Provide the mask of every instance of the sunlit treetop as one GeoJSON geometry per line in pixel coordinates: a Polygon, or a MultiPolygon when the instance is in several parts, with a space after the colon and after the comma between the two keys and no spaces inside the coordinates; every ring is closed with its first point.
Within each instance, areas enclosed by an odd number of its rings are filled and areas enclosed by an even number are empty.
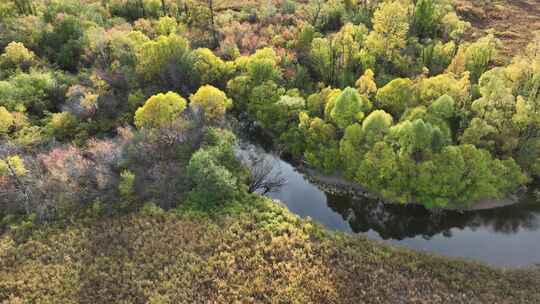
{"type": "Polygon", "coordinates": [[[368,95],[368,96],[377,92],[377,86],[374,79],[374,73],[371,69],[367,69],[361,77],[357,80],[355,84],[360,94],[364,94],[368,95]]]}
{"type": "Polygon", "coordinates": [[[348,87],[337,97],[336,96],[334,107],[332,108],[330,116],[340,129],[344,129],[351,124],[357,121],[362,121],[367,111],[371,110],[371,102],[364,96],[360,95],[356,89],[348,87]]]}
{"type": "Polygon", "coordinates": [[[366,142],[373,145],[376,141],[381,140],[388,131],[392,125],[393,119],[391,115],[382,110],[376,110],[371,113],[363,120],[362,125],[362,131],[364,135],[366,142]]]}
{"type": "Polygon", "coordinates": [[[186,100],[176,93],[172,92],[168,92],[166,93],[160,93],[149,98],[142,107],[138,108],[135,114],[135,125],[139,128],[145,128],[149,129],[162,127],[175,121],[185,109],[187,104],[186,100]]]}
{"type": "Polygon", "coordinates": [[[394,117],[399,118],[406,109],[417,104],[415,89],[416,90],[414,82],[407,78],[396,78],[388,83],[377,91],[376,98],[377,104],[382,108],[391,113],[394,117]]]}
{"type": "Polygon", "coordinates": [[[446,137],[439,127],[433,125],[425,122],[421,119],[417,119],[413,121],[406,120],[392,127],[390,130],[391,137],[396,140],[400,147],[400,152],[405,154],[410,155],[431,151],[440,151],[441,148],[450,142],[450,138],[446,137]]]}
{"type": "Polygon", "coordinates": [[[23,160],[20,156],[16,155],[12,155],[0,160],[0,176],[10,176],[14,175],[17,177],[23,176],[28,173],[23,160]]]}
{"type": "Polygon", "coordinates": [[[155,40],[147,41],[138,49],[137,56],[137,62],[136,71],[147,80],[152,80],[157,75],[167,68],[167,65],[185,65],[185,67],[191,68],[191,59],[189,43],[184,37],[172,34],[168,36],[160,36],[155,40]]]}
{"type": "Polygon", "coordinates": [[[280,69],[278,65],[279,61],[279,57],[276,53],[272,48],[265,48],[256,51],[253,55],[249,57],[249,61],[247,63],[247,71],[249,76],[255,84],[261,84],[265,81],[270,80],[276,80],[281,77],[281,73],[280,69]]]}
{"type": "Polygon", "coordinates": [[[26,48],[22,43],[16,42],[10,42],[6,47],[3,54],[0,57],[0,67],[4,69],[13,69],[17,68],[26,69],[30,67],[35,61],[35,54],[31,51],[26,48]]]}
{"type": "Polygon", "coordinates": [[[440,97],[431,104],[429,108],[430,112],[441,118],[447,119],[452,117],[455,113],[455,103],[454,99],[450,96],[445,94],[440,97]]]}
{"type": "Polygon", "coordinates": [[[219,57],[214,54],[210,49],[206,48],[199,48],[193,51],[195,63],[194,64],[194,69],[196,69],[200,77],[201,84],[211,84],[216,85],[223,82],[233,73],[234,69],[234,63],[229,61],[225,62],[219,57]]]}
{"type": "Polygon", "coordinates": [[[373,30],[369,35],[366,42],[367,48],[370,51],[378,55],[387,57],[390,61],[396,56],[399,51],[405,47],[406,43],[407,34],[409,30],[409,23],[410,19],[407,5],[400,1],[386,1],[381,3],[380,3],[372,18],[373,30]]]}
{"type": "Polygon", "coordinates": [[[0,135],[8,133],[9,129],[10,129],[14,122],[14,118],[12,114],[4,107],[0,105],[0,135]]]}
{"type": "Polygon", "coordinates": [[[163,35],[176,34],[179,32],[179,28],[178,23],[175,18],[173,18],[168,16],[164,16],[160,18],[159,19],[155,27],[156,34],[159,35],[163,35]]]}
{"type": "Polygon", "coordinates": [[[199,107],[203,109],[204,113],[205,120],[208,122],[219,122],[224,118],[226,110],[232,106],[232,100],[228,98],[224,92],[210,85],[205,85],[200,87],[196,93],[190,96],[190,105],[194,107],[199,107]]]}

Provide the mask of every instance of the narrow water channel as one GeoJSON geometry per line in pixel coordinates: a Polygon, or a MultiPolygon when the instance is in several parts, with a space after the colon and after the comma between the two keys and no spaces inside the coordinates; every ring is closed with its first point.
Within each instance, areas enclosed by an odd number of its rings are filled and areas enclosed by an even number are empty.
{"type": "Polygon", "coordinates": [[[309,217],[331,229],[364,235],[371,238],[421,251],[437,253],[447,256],[460,257],[484,262],[492,265],[504,267],[522,267],[540,263],[540,202],[531,195],[515,205],[489,210],[470,211],[462,213],[450,211],[434,214],[419,206],[384,205],[369,199],[355,199],[348,197],[328,195],[310,182],[290,164],[275,156],[272,156],[275,170],[279,170],[288,181],[278,192],[270,194],[270,197],[281,200],[291,211],[303,217],[309,217]]]}

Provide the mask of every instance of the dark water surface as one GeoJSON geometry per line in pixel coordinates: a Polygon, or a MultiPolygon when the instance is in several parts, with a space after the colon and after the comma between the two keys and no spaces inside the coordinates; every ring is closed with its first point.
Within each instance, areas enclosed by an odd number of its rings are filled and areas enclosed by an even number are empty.
{"type": "Polygon", "coordinates": [[[522,200],[519,204],[490,210],[471,211],[462,213],[449,211],[434,214],[419,206],[383,205],[369,199],[353,199],[348,197],[328,195],[307,180],[288,163],[274,156],[275,170],[280,170],[287,179],[287,184],[277,192],[269,195],[273,198],[281,200],[291,211],[303,217],[309,217],[331,229],[360,234],[376,239],[422,251],[432,252],[455,257],[462,257],[484,262],[493,265],[507,267],[518,267],[540,263],[540,203],[532,194],[522,200]]]}

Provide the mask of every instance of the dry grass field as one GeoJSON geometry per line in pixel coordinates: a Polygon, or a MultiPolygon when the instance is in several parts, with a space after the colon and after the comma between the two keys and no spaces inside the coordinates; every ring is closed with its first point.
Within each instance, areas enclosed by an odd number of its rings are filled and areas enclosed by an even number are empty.
{"type": "Polygon", "coordinates": [[[488,30],[493,29],[495,36],[503,41],[501,55],[508,57],[517,53],[524,48],[529,43],[535,32],[540,30],[540,0],[455,0],[457,11],[461,16],[472,24],[474,31],[471,38],[482,35],[488,30]]]}

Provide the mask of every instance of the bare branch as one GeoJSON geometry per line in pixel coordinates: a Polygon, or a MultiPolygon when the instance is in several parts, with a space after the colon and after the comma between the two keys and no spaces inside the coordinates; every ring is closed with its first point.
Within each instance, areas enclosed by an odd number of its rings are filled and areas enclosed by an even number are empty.
{"type": "Polygon", "coordinates": [[[252,149],[239,149],[237,155],[240,160],[248,169],[250,174],[247,181],[248,189],[250,193],[256,192],[264,195],[269,193],[276,192],[286,184],[286,179],[278,168],[274,166],[275,162],[271,156],[261,151],[256,151],[252,146],[252,149]]]}

